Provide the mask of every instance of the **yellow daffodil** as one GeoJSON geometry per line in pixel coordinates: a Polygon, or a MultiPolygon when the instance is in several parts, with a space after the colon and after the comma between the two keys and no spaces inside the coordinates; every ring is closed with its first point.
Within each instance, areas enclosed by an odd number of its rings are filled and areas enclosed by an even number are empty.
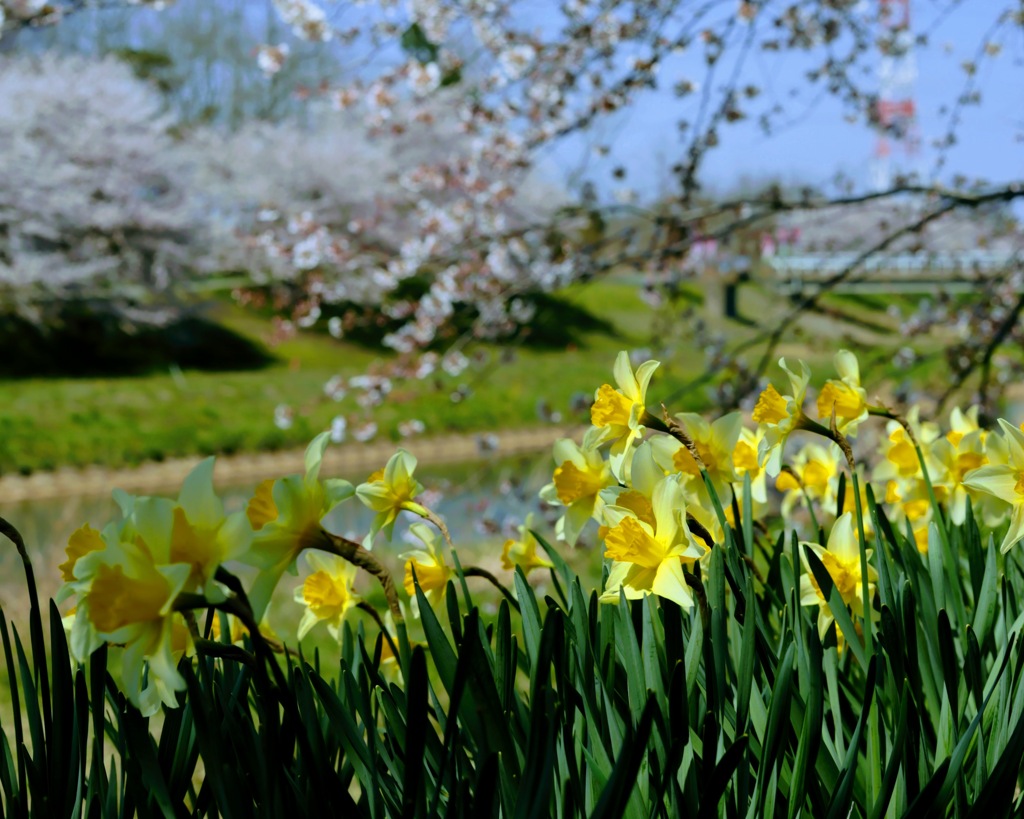
{"type": "Polygon", "coordinates": [[[702,557],[705,551],[693,538],[686,523],[682,490],[676,477],[664,477],[655,488],[652,499],[653,525],[641,520],[625,507],[608,507],[604,512],[609,525],[604,537],[606,551],[605,556],[613,560],[605,591],[601,597],[602,601],[615,602],[622,593],[629,599],[636,599],[652,593],[672,600],[685,609],[693,607],[692,594],[686,582],[684,568],[702,557]]]}
{"type": "Polygon", "coordinates": [[[328,631],[334,639],[339,640],[341,623],[346,613],[361,600],[352,588],[358,569],[348,561],[336,555],[313,551],[306,553],[306,560],[313,571],[295,591],[294,596],[295,601],[306,606],[296,634],[300,640],[318,623],[326,621],[328,631]]]}
{"type": "MultiPolygon", "coordinates": [[[[611,487],[603,491],[602,495],[606,504],[605,511],[612,507],[610,516],[602,513],[599,534],[602,539],[608,530],[618,522],[622,509],[626,509],[653,529],[656,525],[653,507],[654,491],[664,479],[670,478],[680,485],[683,520],[692,517],[707,531],[715,542],[723,542],[724,532],[718,516],[710,503],[710,497],[705,491],[698,495],[698,483],[677,471],[675,465],[675,457],[683,445],[673,437],[665,435],[645,440],[637,449],[631,472],[631,485],[627,487],[611,487]]],[[[730,510],[726,506],[727,518],[730,510]]]]}
{"type": "Polygon", "coordinates": [[[958,446],[964,436],[977,432],[981,433],[982,443],[988,434],[988,430],[982,430],[978,421],[979,406],[973,404],[965,413],[958,407],[954,407],[950,414],[950,429],[944,437],[954,446],[958,446]]]}
{"type": "Polygon", "coordinates": [[[518,527],[519,539],[507,539],[503,547],[502,560],[503,569],[512,570],[518,565],[526,575],[534,568],[552,568],[553,564],[546,559],[539,556],[538,551],[539,543],[532,533],[533,519],[532,514],[527,516],[526,522],[518,527]]]}
{"type": "MultiPolygon", "coordinates": [[[[681,413],[675,416],[685,429],[695,448],[711,481],[720,502],[724,505],[730,504],[729,488],[737,479],[732,457],[738,442],[742,427],[742,416],[738,411],[726,415],[710,423],[697,413],[681,413]]],[[[673,469],[682,474],[689,494],[698,499],[699,504],[709,509],[713,508],[698,463],[687,446],[681,444],[673,454],[673,469]]]]}
{"type": "MultiPolygon", "coordinates": [[[[855,615],[863,616],[864,609],[860,546],[854,523],[852,512],[847,511],[835,521],[828,539],[827,548],[811,543],[801,543],[804,572],[800,583],[801,605],[819,605],[818,624],[819,637],[823,639],[834,619],[827,602],[807,562],[806,550],[813,551],[825,567],[845,603],[855,615]]],[[[868,595],[873,595],[877,574],[873,567],[868,565],[868,595]]],[[[873,550],[867,550],[867,557],[869,561],[873,550]]]]}
{"type": "Polygon", "coordinates": [[[969,496],[977,503],[983,494],[977,490],[970,489],[963,481],[977,469],[988,464],[982,431],[978,429],[964,433],[956,430],[930,444],[930,453],[936,467],[931,476],[935,489],[940,490],[949,509],[951,521],[958,525],[963,524],[966,517],[967,500],[969,496]]]}
{"type": "Polygon", "coordinates": [[[566,511],[556,524],[556,536],[571,546],[575,545],[582,530],[591,517],[599,512],[601,490],[617,484],[609,465],[603,458],[595,442],[599,430],[592,428],[584,437],[583,446],[578,445],[570,439],[561,439],[552,447],[556,466],[552,482],[541,489],[540,496],[547,503],[564,506],[566,511]]]}
{"type": "Polygon", "coordinates": [[[826,447],[816,443],[808,443],[799,450],[788,465],[789,469],[781,471],[776,481],[776,488],[784,494],[781,508],[783,516],[787,517],[791,514],[793,507],[805,498],[810,501],[819,503],[822,508],[830,511],[835,509],[838,487],[838,477],[845,460],[842,452],[836,444],[830,442],[826,447]]]}
{"type": "Polygon", "coordinates": [[[792,371],[787,365],[784,357],[778,362],[789,378],[791,389],[791,395],[781,395],[771,383],[760,395],[753,411],[753,420],[762,426],[764,436],[761,441],[759,449],[759,457],[769,476],[777,476],[781,468],[783,451],[788,436],[806,420],[802,408],[811,374],[806,364],[801,361],[797,362],[797,372],[792,371]]]}
{"type": "Polygon", "coordinates": [[[214,574],[221,563],[241,557],[250,547],[252,532],[244,510],[225,516],[223,502],[214,492],[212,478],[215,459],[207,458],[195,467],[185,479],[176,504],[162,499],[140,499],[133,505],[132,520],[141,538],[148,544],[169,539],[167,547],[170,563],[184,563],[192,567],[187,590],[205,594],[212,599],[216,592],[212,583],[214,574]]]}
{"type": "Polygon", "coordinates": [[[634,373],[627,354],[624,350],[618,354],[612,371],[618,389],[604,383],[596,392],[591,411],[591,421],[594,427],[601,430],[597,440],[598,445],[612,443],[609,457],[612,473],[620,480],[627,480],[635,445],[643,438],[645,431],[644,424],[646,393],[651,377],[660,363],[652,359],[642,364],[634,373]]]}
{"type": "MultiPolygon", "coordinates": [[[[879,481],[902,480],[921,476],[920,463],[911,437],[898,421],[889,421],[886,426],[886,438],[880,443],[880,459],[873,473],[874,479],[879,481]]],[[[930,476],[934,470],[934,464],[929,462],[930,452],[930,445],[938,436],[938,428],[933,424],[919,422],[919,408],[916,404],[907,412],[907,421],[922,450],[930,476]]]]}
{"type": "Polygon", "coordinates": [[[130,700],[146,714],[155,713],[161,702],[170,706],[176,705],[175,692],[185,688],[184,680],[177,671],[177,658],[184,646],[181,617],[174,612],[174,602],[189,581],[192,569],[187,563],[169,563],[169,538],[147,543],[137,536],[132,543],[113,539],[101,550],[92,550],[77,560],[74,573],[80,581],[79,601],[71,631],[70,647],[76,659],[83,662],[102,642],[122,645],[122,683],[130,700]],[[148,684],[143,688],[142,681],[148,666],[148,684]]]}
{"type": "Polygon", "coordinates": [[[426,517],[427,511],[413,499],[423,491],[423,486],[412,476],[418,461],[413,455],[400,448],[389,460],[384,470],[356,488],[356,494],[362,503],[377,513],[364,542],[365,548],[371,548],[373,539],[382,530],[386,538],[391,541],[394,526],[401,511],[407,511],[426,517]]]}
{"type": "Polygon", "coordinates": [[[436,606],[445,595],[448,581],[454,574],[445,561],[440,534],[424,523],[413,523],[409,528],[410,533],[420,540],[425,548],[411,550],[398,556],[405,562],[404,583],[405,592],[409,595],[414,616],[419,617],[418,600],[415,591],[416,581],[432,607],[436,606]]]}
{"type": "Polygon", "coordinates": [[[971,472],[964,478],[963,483],[966,487],[992,496],[1002,501],[1010,507],[1010,525],[1003,539],[1000,549],[1004,554],[1024,537],[1024,432],[1003,419],[998,419],[1003,431],[1007,455],[1007,463],[982,466],[971,472]]]}
{"type": "Polygon", "coordinates": [[[763,437],[763,431],[759,429],[755,430],[742,427],[732,454],[732,461],[739,485],[736,492],[741,496],[741,487],[744,476],[749,475],[751,482],[751,496],[755,506],[767,503],[766,478],[766,471],[762,468],[758,453],[760,441],[763,437]]]}
{"type": "Polygon", "coordinates": [[[239,559],[261,570],[248,596],[257,622],[262,619],[275,587],[286,569],[294,570],[296,558],[305,549],[318,547],[325,541],[321,520],[340,503],[350,497],[354,490],[348,481],[337,479],[320,480],[319,475],[323,455],[329,440],[329,433],[321,433],[311,442],[305,453],[305,474],[289,476],[272,482],[265,481],[259,485],[247,508],[247,516],[255,532],[250,549],[239,559]]]}
{"type": "Polygon", "coordinates": [[[57,603],[61,602],[73,593],[76,580],[75,569],[80,558],[91,552],[102,551],[107,546],[103,536],[100,532],[85,524],[70,535],[66,549],[67,560],[58,567],[65,582],[56,597],[57,603]]]}
{"type": "Polygon", "coordinates": [[[847,436],[853,436],[859,424],[868,418],[868,408],[865,390],[860,385],[859,365],[855,355],[847,350],[841,350],[834,356],[834,365],[840,378],[828,380],[819,393],[817,400],[818,415],[827,425],[834,410],[837,430],[847,436]]]}

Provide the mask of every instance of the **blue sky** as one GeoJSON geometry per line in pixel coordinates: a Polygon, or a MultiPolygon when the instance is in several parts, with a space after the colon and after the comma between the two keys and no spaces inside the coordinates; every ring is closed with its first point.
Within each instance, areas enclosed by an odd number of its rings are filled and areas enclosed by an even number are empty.
{"type": "MultiPolygon", "coordinates": [[[[752,121],[727,127],[721,131],[721,145],[708,155],[701,180],[712,189],[729,190],[745,178],[824,185],[839,171],[864,188],[869,187],[875,135],[865,124],[845,122],[843,108],[834,98],[824,95],[813,108],[807,104],[815,92],[801,77],[815,62],[802,53],[785,52],[752,57],[741,83],[754,82],[766,89],[761,101],[783,102],[794,116],[794,123],[767,139],[752,121]],[[790,102],[784,92],[793,86],[799,88],[802,96],[790,102]]],[[[611,180],[610,169],[621,164],[630,171],[625,183],[647,201],[672,188],[669,170],[685,150],[676,126],[679,116],[693,116],[696,94],[680,102],[670,88],[680,77],[700,81],[704,73],[698,46],[664,64],[659,74],[660,90],[644,94],[623,113],[604,119],[595,132],[568,139],[547,153],[542,166],[545,173],[575,181],[592,179],[606,198],[621,184],[611,180]],[[598,160],[591,148],[601,142],[613,148],[608,158],[598,160]]],[[[1024,46],[1024,28],[1005,25],[996,39],[1003,49],[998,58],[982,60],[975,84],[983,93],[982,105],[965,108],[957,146],[952,149],[939,181],[948,181],[957,173],[998,183],[1024,178],[1024,46]]],[[[939,116],[940,106],[953,102],[965,87],[964,61],[973,59],[1001,10],[1018,5],[1014,0],[911,0],[913,32],[929,34],[930,46],[916,51],[917,72],[916,91],[922,148],[915,164],[929,178],[936,163],[931,141],[946,133],[948,116],[939,116]]],[[[547,29],[555,26],[554,0],[535,0],[520,7],[528,28],[547,29]]],[[[268,11],[266,0],[246,4],[247,17],[258,22],[268,11]]],[[[734,12],[729,2],[720,4],[719,23],[734,12]]],[[[865,15],[882,0],[860,0],[865,15]]],[[[338,15],[349,7],[326,2],[326,7],[338,15]]],[[[137,20],[159,20],[161,16],[139,11],[137,20]]],[[[227,6],[236,6],[241,0],[217,0],[227,6]]],[[[688,0],[680,0],[680,8],[686,13],[688,0]]],[[[876,62],[866,63],[873,72],[876,62]]]]}
{"type": "MultiPolygon", "coordinates": [[[[836,100],[827,96],[811,109],[799,100],[791,110],[802,113],[794,124],[767,139],[751,121],[723,129],[721,144],[708,158],[702,180],[713,188],[728,189],[744,177],[824,184],[839,170],[867,189],[876,136],[865,124],[844,122],[844,110],[836,100]]],[[[1024,177],[1024,44],[1021,27],[1005,26],[997,38],[1003,50],[997,58],[982,60],[975,82],[983,96],[981,105],[964,109],[958,144],[949,152],[947,164],[937,178],[947,183],[955,173],[996,183],[1024,177]]],[[[950,116],[938,113],[942,105],[955,101],[964,88],[967,77],[961,64],[974,59],[989,30],[1009,0],[965,0],[944,16],[936,12],[950,5],[946,0],[912,0],[912,27],[915,33],[929,32],[930,46],[915,51],[918,74],[915,90],[922,145],[915,164],[930,179],[938,156],[930,142],[945,134],[950,116]]],[[[581,154],[588,153],[588,174],[607,195],[614,185],[608,179],[608,170],[619,162],[629,168],[627,183],[647,199],[658,194],[682,149],[676,125],[683,106],[669,91],[676,72],[697,76],[696,55],[662,71],[664,89],[647,95],[603,126],[602,139],[614,147],[608,160],[596,161],[583,142],[571,139],[550,157],[562,168],[575,168],[581,154]]],[[[804,54],[760,55],[751,63],[749,77],[776,91],[795,85],[811,63],[804,54]]]]}

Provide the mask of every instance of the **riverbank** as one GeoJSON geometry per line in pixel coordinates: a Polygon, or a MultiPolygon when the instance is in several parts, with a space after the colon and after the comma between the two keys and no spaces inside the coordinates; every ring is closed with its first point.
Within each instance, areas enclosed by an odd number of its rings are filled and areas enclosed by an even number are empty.
{"type": "MultiPolygon", "coordinates": [[[[367,443],[349,442],[329,446],[324,457],[322,471],[323,476],[343,477],[357,484],[371,472],[382,467],[399,446],[414,454],[422,466],[462,463],[492,457],[509,457],[543,452],[561,437],[581,438],[586,427],[552,425],[488,433],[462,433],[410,439],[399,444],[389,441],[367,443]]],[[[176,491],[187,474],[202,459],[196,456],[148,463],[136,467],[113,469],[103,467],[65,468],[28,475],[9,475],[0,477],[0,510],[6,504],[77,497],[107,497],[115,487],[136,494],[156,494],[176,491]]],[[[214,478],[218,487],[252,485],[262,480],[303,471],[304,447],[272,452],[218,456],[214,478]]]]}

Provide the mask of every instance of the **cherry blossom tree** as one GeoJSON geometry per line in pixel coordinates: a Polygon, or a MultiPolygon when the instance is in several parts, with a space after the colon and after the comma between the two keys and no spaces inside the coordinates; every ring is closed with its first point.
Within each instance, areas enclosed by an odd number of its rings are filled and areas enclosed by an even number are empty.
{"type": "MultiPolygon", "coordinates": [[[[734,404],[753,393],[787,331],[828,292],[859,276],[870,260],[903,247],[913,251],[957,214],[1008,206],[1024,195],[1024,187],[1010,170],[999,180],[960,179],[943,173],[944,161],[979,95],[982,69],[1018,41],[1024,18],[1014,3],[986,7],[992,21],[947,102],[933,170],[893,178],[883,189],[866,192],[840,176],[825,188],[789,190],[777,185],[723,202],[702,189],[705,168],[730,129],[755,123],[768,139],[806,109],[808,100],[832,99],[845,115],[899,140],[907,138],[907,121],[887,115],[880,104],[875,70],[879,60],[930,47],[929,33],[892,22],[902,3],[843,0],[703,0],[568,0],[541,13],[531,3],[493,0],[417,0],[344,5],[310,0],[273,0],[279,15],[299,39],[350,53],[353,69],[321,89],[304,89],[311,102],[345,111],[391,171],[387,184],[349,209],[309,208],[294,216],[269,202],[264,220],[254,220],[250,242],[302,285],[294,301],[294,319],[311,320],[332,300],[351,297],[355,287],[401,324],[385,341],[401,353],[395,366],[415,372],[415,357],[443,340],[457,304],[477,317],[468,337],[489,337],[513,328],[525,294],[630,268],[641,272],[653,296],[698,269],[709,248],[737,243],[783,216],[887,205],[845,263],[738,345],[707,336],[717,369],[732,376],[731,387],[718,393],[723,403],[734,404]],[[674,109],[678,143],[659,207],[647,207],[629,196],[630,161],[602,139],[603,129],[653,93],[674,109]],[[576,202],[528,209],[524,188],[564,145],[617,159],[605,181],[583,172],[576,202]],[[794,55],[806,69],[771,78],[773,65],[794,55]],[[441,143],[444,149],[420,153],[407,146],[441,143]],[[410,295],[407,282],[424,282],[410,295]]],[[[940,326],[961,328],[956,344],[945,344],[954,386],[972,385],[983,399],[1020,364],[1000,351],[1022,341],[1019,263],[1011,253],[1005,264],[978,277],[979,298],[932,300],[901,328],[910,337],[940,326]]],[[[82,4],[5,0],[10,27],[40,23],[71,14],[82,4]]],[[[254,47],[255,59],[271,74],[288,63],[288,48],[265,42],[254,47]]],[[[957,14],[959,2],[933,2],[932,19],[957,14]]],[[[1011,210],[1009,241],[1019,243],[1011,210]]]]}
{"type": "Polygon", "coordinates": [[[199,204],[189,187],[187,159],[170,137],[160,97],[116,59],[96,61],[47,56],[0,58],[0,249],[0,283],[6,303],[20,304],[26,310],[58,297],[117,298],[166,290],[195,264],[204,235],[199,204]]]}

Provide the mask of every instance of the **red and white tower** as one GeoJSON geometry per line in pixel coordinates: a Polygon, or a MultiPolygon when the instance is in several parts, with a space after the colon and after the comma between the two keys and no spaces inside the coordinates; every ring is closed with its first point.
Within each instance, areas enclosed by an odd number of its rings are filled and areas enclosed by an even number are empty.
{"type": "Polygon", "coordinates": [[[891,187],[896,176],[913,172],[920,144],[914,88],[917,75],[910,24],[910,0],[879,0],[879,92],[873,119],[878,132],[872,167],[872,183],[876,190],[884,190],[891,187]]]}

